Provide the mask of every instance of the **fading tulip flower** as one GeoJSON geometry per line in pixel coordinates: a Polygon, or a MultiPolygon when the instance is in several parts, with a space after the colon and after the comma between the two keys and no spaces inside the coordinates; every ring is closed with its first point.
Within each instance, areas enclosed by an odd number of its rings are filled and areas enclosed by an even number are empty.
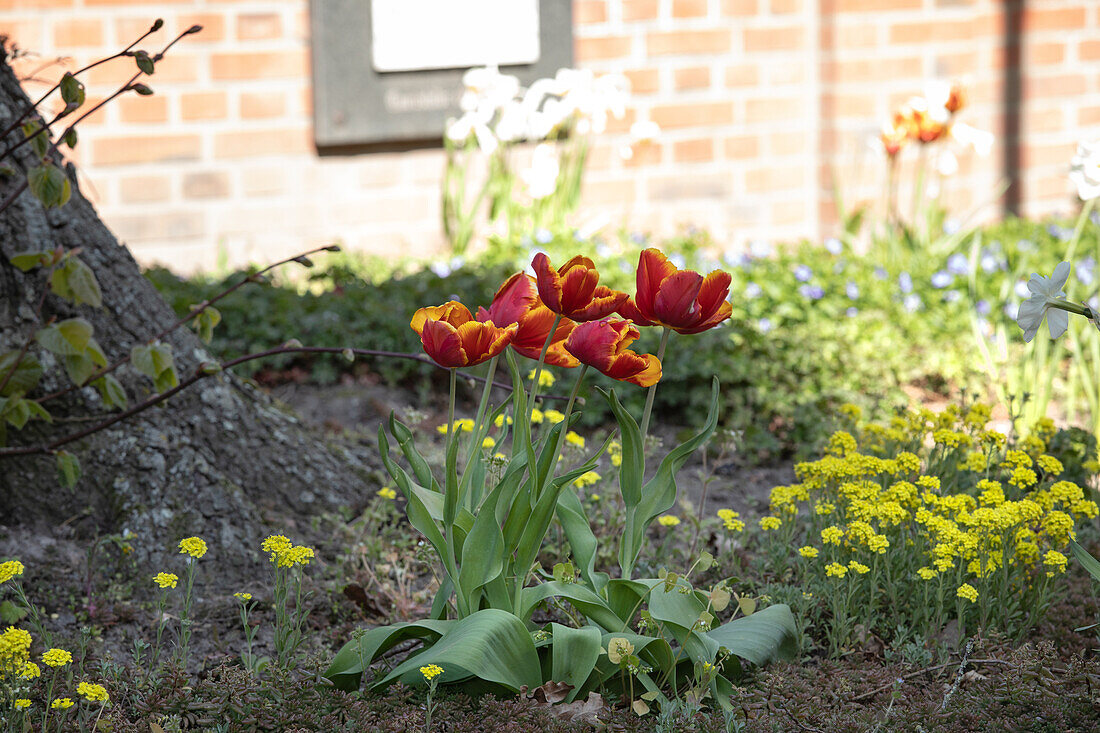
{"type": "Polygon", "coordinates": [[[410,324],[414,331],[420,336],[425,352],[442,367],[451,368],[473,366],[498,355],[505,349],[514,337],[518,327],[514,324],[504,328],[497,327],[492,321],[480,322],[475,320],[466,307],[455,300],[440,306],[422,308],[416,311],[410,324]]]}
{"type": "MultiPolygon", "coordinates": [[[[515,324],[517,329],[510,344],[516,352],[528,358],[537,360],[546,342],[556,315],[539,300],[534,278],[524,273],[517,273],[504,283],[497,292],[489,309],[479,308],[477,312],[477,320],[481,322],[491,322],[503,328],[515,324]]],[[[580,362],[564,349],[564,341],[576,325],[571,319],[560,318],[544,359],[545,364],[562,367],[575,367],[580,362]]]]}
{"type": "Polygon", "coordinates": [[[617,380],[629,382],[642,387],[650,387],[661,379],[661,364],[656,356],[648,354],[639,355],[628,348],[640,335],[638,328],[629,322],[615,318],[605,318],[598,321],[591,321],[578,325],[566,340],[565,348],[582,363],[595,368],[605,375],[617,380]]]}
{"type": "Polygon", "coordinates": [[[538,253],[532,261],[538,293],[542,301],[552,312],[579,322],[601,319],[613,313],[627,298],[627,294],[598,285],[599,275],[592,260],[582,256],[575,256],[559,268],[553,269],[546,254],[538,253]]]}
{"type": "Polygon", "coordinates": [[[1062,289],[1067,281],[1070,271],[1070,264],[1062,261],[1055,269],[1050,278],[1034,273],[1027,284],[1032,295],[1019,306],[1016,319],[1018,324],[1024,331],[1024,342],[1030,342],[1037,333],[1045,316],[1047,320],[1051,338],[1058,338],[1068,329],[1068,312],[1061,306],[1070,304],[1065,300],[1066,296],[1062,289]]]}
{"type": "Polygon", "coordinates": [[[642,326],[659,325],[668,327],[682,334],[695,334],[710,329],[730,317],[732,305],[727,301],[731,279],[728,273],[716,269],[705,277],[691,270],[679,270],[660,250],[649,248],[641,252],[636,276],[637,292],[634,300],[628,299],[617,312],[642,326]]]}

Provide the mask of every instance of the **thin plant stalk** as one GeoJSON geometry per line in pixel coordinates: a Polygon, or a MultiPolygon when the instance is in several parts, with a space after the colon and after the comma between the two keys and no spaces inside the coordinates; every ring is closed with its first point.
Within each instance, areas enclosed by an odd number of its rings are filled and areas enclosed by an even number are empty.
{"type": "Polygon", "coordinates": [[[561,320],[562,317],[560,313],[556,313],[552,325],[541,350],[539,358],[536,365],[530,396],[528,402],[526,419],[529,426],[532,412],[536,400],[538,396],[541,375],[545,362],[545,358],[561,320]]]}
{"type": "MultiPolygon", "coordinates": [[[[658,383],[653,383],[648,390],[640,430],[641,437],[644,443],[647,434],[651,416],[652,408],[658,383]]],[[[666,325],[663,329],[662,335],[657,354],[658,361],[663,361],[664,356],[671,332],[671,328],[666,325]]]]}

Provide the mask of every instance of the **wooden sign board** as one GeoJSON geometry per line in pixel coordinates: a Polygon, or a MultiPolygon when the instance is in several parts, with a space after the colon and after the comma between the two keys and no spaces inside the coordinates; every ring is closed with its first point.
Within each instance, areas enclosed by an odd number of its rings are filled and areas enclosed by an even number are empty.
{"type": "Polygon", "coordinates": [[[459,102],[463,90],[462,75],[468,68],[496,63],[503,73],[516,74],[525,85],[554,73],[573,64],[572,0],[310,0],[313,75],[314,135],[318,149],[363,146],[409,146],[440,143],[447,118],[460,116],[459,102]]]}

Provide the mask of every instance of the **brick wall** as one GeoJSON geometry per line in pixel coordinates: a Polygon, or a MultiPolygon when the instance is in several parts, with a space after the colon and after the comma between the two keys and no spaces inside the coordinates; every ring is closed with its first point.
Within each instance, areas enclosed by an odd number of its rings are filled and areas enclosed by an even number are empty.
{"type": "MultiPolygon", "coordinates": [[[[737,247],[753,239],[783,240],[827,236],[835,230],[835,191],[846,203],[881,200],[885,171],[869,142],[891,109],[935,78],[961,79],[971,95],[963,120],[999,134],[992,156],[961,155],[959,173],[941,182],[942,195],[959,214],[988,201],[1007,172],[1019,172],[1008,199],[1029,214],[1068,209],[1074,204],[1065,173],[1077,139],[1100,137],[1100,3],[1088,0],[1043,0],[1039,2],[980,0],[574,0],[575,50],[578,66],[626,73],[634,90],[628,116],[594,144],[581,219],[605,215],[614,227],[666,235],[691,224],[709,229],[724,246],[737,247]],[[647,118],[662,125],[662,139],[626,161],[618,153],[632,121],[647,118]]],[[[141,260],[167,262],[180,269],[211,268],[223,256],[231,263],[265,260],[336,239],[362,251],[426,253],[442,248],[438,187],[443,158],[438,150],[318,157],[311,141],[307,0],[0,0],[0,30],[35,55],[16,62],[33,97],[64,68],[47,62],[63,53],[75,67],[125,46],[159,16],[167,22],[158,39],[199,22],[206,30],[179,43],[149,82],[156,96],[127,98],[109,106],[83,125],[77,153],[85,189],[106,220],[141,260]]],[[[109,94],[131,69],[132,60],[119,60],[94,69],[86,78],[91,99],[109,94]]]]}

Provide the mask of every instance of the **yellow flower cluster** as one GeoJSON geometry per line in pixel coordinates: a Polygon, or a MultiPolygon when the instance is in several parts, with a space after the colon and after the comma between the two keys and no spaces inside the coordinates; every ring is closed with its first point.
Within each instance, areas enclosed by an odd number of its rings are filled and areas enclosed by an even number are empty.
{"type": "Polygon", "coordinates": [[[79,682],[76,692],[90,702],[95,702],[106,703],[109,699],[109,695],[105,687],[99,684],[84,682],[79,682]]]}
{"type": "Polygon", "coordinates": [[[679,524],[681,520],[676,515],[662,515],[658,518],[658,522],[661,526],[668,527],[673,527],[679,524]]]}
{"type": "Polygon", "coordinates": [[[42,658],[42,662],[46,665],[53,668],[58,668],[66,666],[74,661],[72,655],[69,651],[57,648],[52,648],[43,653],[42,658]]]}
{"type": "Polygon", "coordinates": [[[432,680],[437,676],[443,673],[444,669],[438,665],[434,664],[430,664],[419,668],[420,672],[426,680],[430,682],[432,680]]]}
{"type": "Polygon", "coordinates": [[[237,592],[232,595],[240,601],[246,602],[252,599],[252,594],[245,592],[237,592]]]}
{"type": "Polygon", "coordinates": [[[272,535],[265,539],[260,548],[269,554],[269,560],[279,568],[288,568],[298,565],[307,565],[315,556],[314,550],[306,546],[295,545],[286,537],[282,535],[272,535]]]}
{"type": "Polygon", "coordinates": [[[452,430],[462,432],[472,432],[475,426],[473,419],[467,418],[462,418],[455,421],[451,430],[446,423],[437,427],[437,432],[446,435],[452,430]]]}
{"type": "Polygon", "coordinates": [[[23,574],[25,569],[23,564],[17,560],[6,561],[0,564],[0,584],[6,583],[12,579],[23,574]]]}
{"type": "Polygon", "coordinates": [[[717,516],[722,521],[726,530],[732,532],[742,532],[745,526],[743,520],[740,519],[739,513],[728,508],[718,509],[717,516]]]}
{"type": "Polygon", "coordinates": [[[71,698],[66,697],[64,698],[58,698],[53,700],[50,705],[51,709],[67,709],[75,705],[71,698]]]}
{"type": "Polygon", "coordinates": [[[377,495],[382,498],[387,500],[391,500],[395,499],[397,495],[395,490],[391,487],[383,487],[377,491],[377,495]]]}
{"type": "Polygon", "coordinates": [[[162,589],[176,588],[179,577],[176,574],[161,572],[153,577],[153,582],[162,589]]]}
{"type": "Polygon", "coordinates": [[[31,634],[24,630],[9,626],[0,636],[0,680],[9,675],[25,677],[29,662],[29,651],[32,640],[31,634]]]}
{"type": "Polygon", "coordinates": [[[583,488],[598,483],[601,479],[600,474],[594,471],[587,471],[576,479],[574,480],[573,484],[578,488],[583,488]]]}
{"type": "MultiPolygon", "coordinates": [[[[552,373],[544,369],[538,372],[538,383],[540,388],[548,388],[553,386],[556,380],[552,373]]],[[[534,380],[536,375],[536,370],[532,370],[528,373],[527,380],[534,380]]]]}
{"type": "Polygon", "coordinates": [[[207,546],[204,540],[196,536],[193,536],[180,541],[179,546],[180,554],[185,554],[194,559],[200,559],[207,553],[207,546]]]}
{"type": "MultiPolygon", "coordinates": [[[[1002,434],[985,429],[991,413],[989,406],[975,405],[966,410],[953,405],[941,413],[919,410],[895,417],[885,425],[860,425],[856,410],[844,411],[852,430],[833,433],[821,458],[795,465],[796,484],[774,487],[770,499],[771,514],[759,522],[765,531],[785,528],[778,541],[797,541],[800,524],[811,540],[819,536],[821,545],[808,544],[797,550],[812,572],[835,578],[892,571],[892,582],[927,581],[943,576],[961,599],[973,602],[996,586],[996,593],[1009,594],[1033,588],[1031,578],[1064,572],[1068,562],[1063,550],[1074,535],[1075,521],[1097,517],[1100,510],[1076,483],[1065,479],[1063,462],[1048,452],[1054,424],[1040,423],[1028,438],[1009,445],[1002,434]]],[[[886,580],[878,573],[876,583],[886,580]]]]}
{"type": "Polygon", "coordinates": [[[607,450],[610,461],[613,467],[620,467],[622,463],[622,447],[620,442],[616,440],[613,440],[609,442],[607,450]]]}
{"type": "Polygon", "coordinates": [[[585,438],[573,431],[566,432],[565,440],[567,444],[574,446],[580,449],[584,449],[586,443],[585,438]]]}

